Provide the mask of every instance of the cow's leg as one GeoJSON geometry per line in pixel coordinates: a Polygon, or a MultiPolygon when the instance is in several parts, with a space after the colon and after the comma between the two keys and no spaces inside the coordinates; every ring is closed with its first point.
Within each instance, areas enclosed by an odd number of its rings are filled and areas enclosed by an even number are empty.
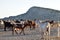
{"type": "Polygon", "coordinates": [[[14,27],[12,27],[12,35],[14,35],[14,27]]]}
{"type": "Polygon", "coordinates": [[[6,25],[4,28],[4,31],[6,31],[6,25]]]}
{"type": "Polygon", "coordinates": [[[34,24],[33,29],[35,29],[35,25],[34,24]]]}
{"type": "Polygon", "coordinates": [[[19,33],[17,32],[18,30],[16,27],[14,30],[17,35],[19,33]]]}
{"type": "Polygon", "coordinates": [[[22,28],[20,33],[21,35],[22,32],[22,28]]]}
{"type": "Polygon", "coordinates": [[[25,36],[24,29],[21,29],[20,35],[22,32],[25,36]]]}
{"type": "Polygon", "coordinates": [[[17,30],[15,30],[15,33],[18,34],[17,30]]]}
{"type": "Polygon", "coordinates": [[[25,36],[24,30],[23,28],[22,31],[25,36]]]}
{"type": "Polygon", "coordinates": [[[30,24],[30,31],[32,27],[30,24]]]}

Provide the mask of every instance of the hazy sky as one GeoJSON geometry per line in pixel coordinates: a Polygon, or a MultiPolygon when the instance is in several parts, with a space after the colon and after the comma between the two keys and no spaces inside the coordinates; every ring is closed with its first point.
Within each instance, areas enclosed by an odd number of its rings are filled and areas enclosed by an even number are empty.
{"type": "Polygon", "coordinates": [[[30,7],[35,6],[43,7],[48,8],[59,10],[60,10],[60,0],[0,0],[0,18],[9,17],[10,16],[17,15],[27,12],[30,7]]]}

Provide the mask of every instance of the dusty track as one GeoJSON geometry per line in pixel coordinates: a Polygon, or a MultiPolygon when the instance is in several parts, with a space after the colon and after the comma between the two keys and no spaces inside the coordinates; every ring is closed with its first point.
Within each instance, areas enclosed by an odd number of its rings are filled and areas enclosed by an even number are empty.
{"type": "Polygon", "coordinates": [[[16,34],[13,36],[11,31],[8,31],[4,32],[1,28],[0,31],[0,40],[41,40],[41,35],[39,31],[41,29],[37,28],[34,30],[25,29],[25,35],[22,34],[20,35],[21,34],[17,35],[16,34]]]}

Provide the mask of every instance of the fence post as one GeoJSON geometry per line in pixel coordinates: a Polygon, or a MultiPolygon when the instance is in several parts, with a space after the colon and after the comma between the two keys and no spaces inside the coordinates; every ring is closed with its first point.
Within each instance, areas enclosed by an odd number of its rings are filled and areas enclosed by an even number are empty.
{"type": "Polygon", "coordinates": [[[58,28],[58,38],[59,36],[59,26],[58,28]]]}

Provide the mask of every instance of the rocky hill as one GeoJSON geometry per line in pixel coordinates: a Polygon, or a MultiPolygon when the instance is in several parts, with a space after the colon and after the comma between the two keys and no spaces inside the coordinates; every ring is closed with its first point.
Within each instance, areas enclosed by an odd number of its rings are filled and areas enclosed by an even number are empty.
{"type": "MultiPolygon", "coordinates": [[[[31,19],[32,21],[34,19],[46,20],[47,19],[58,21],[59,20],[60,21],[60,11],[57,10],[54,10],[55,9],[43,8],[43,7],[36,7],[36,6],[32,7],[25,13],[24,14],[18,15],[17,16],[11,16],[12,17],[6,18],[6,19],[31,19]]],[[[5,19],[5,18],[4,19],[5,19]]]]}

